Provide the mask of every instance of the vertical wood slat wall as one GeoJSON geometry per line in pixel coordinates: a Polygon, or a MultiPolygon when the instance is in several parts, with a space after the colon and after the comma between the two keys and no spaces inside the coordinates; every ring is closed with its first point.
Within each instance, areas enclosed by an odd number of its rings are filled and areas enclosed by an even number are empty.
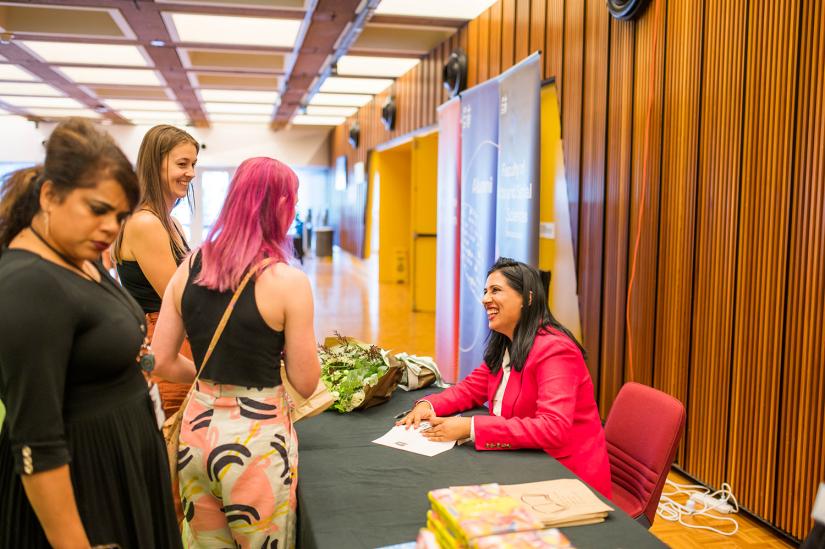
{"type": "Polygon", "coordinates": [[[424,61],[356,114],[362,128],[362,144],[356,151],[345,142],[349,123],[335,129],[332,156],[349,155],[349,165],[365,160],[369,149],[435,122],[435,107],[446,99],[439,72],[450,52],[461,46],[470,58],[469,86],[497,76],[532,51],[543,50],[544,78],[554,77],[560,90],[564,159],[571,204],[584,340],[602,414],[606,415],[622,383],[633,378],[674,395],[685,403],[689,422],[676,460],[687,472],[714,487],[727,480],[745,507],[798,538],[810,529],[810,511],[818,482],[825,478],[825,182],[825,9],[819,0],[771,2],[732,0],[653,0],[638,20],[624,23],[608,17],[603,0],[501,0],[430,53],[424,61]],[[398,122],[395,131],[384,130],[377,117],[388,94],[397,96],[398,122]],[[627,289],[631,274],[630,323],[626,322],[627,289]],[[632,267],[637,233],[640,237],[634,273],[632,267]]]}

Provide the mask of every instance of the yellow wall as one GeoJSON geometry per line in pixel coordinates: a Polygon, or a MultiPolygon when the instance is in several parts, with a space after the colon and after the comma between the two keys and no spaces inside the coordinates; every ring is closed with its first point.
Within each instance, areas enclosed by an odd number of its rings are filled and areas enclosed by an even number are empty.
{"type": "Polygon", "coordinates": [[[438,133],[434,132],[427,135],[413,139],[412,148],[412,216],[413,284],[413,311],[435,312],[436,254],[437,209],[437,173],[438,133]]]}
{"type": "Polygon", "coordinates": [[[374,153],[375,169],[380,176],[379,210],[379,282],[407,282],[410,277],[411,253],[411,217],[410,213],[411,187],[411,144],[407,143],[389,150],[374,153]]]}
{"type": "Polygon", "coordinates": [[[577,290],[577,282],[573,252],[566,179],[565,181],[557,89],[553,83],[542,88],[541,97],[541,189],[540,220],[544,228],[551,228],[553,237],[541,237],[539,241],[539,268],[552,272],[549,300],[550,307],[554,316],[581,341],[581,326],[577,290]]]}

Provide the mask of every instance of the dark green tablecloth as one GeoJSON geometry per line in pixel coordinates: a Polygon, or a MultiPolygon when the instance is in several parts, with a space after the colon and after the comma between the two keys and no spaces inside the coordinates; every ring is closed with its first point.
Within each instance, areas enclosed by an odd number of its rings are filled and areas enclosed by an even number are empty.
{"type": "MultiPolygon", "coordinates": [[[[404,392],[399,389],[388,403],[365,411],[342,415],[332,411],[301,421],[296,426],[299,438],[298,527],[298,549],[367,549],[414,540],[420,527],[425,525],[429,502],[426,495],[429,490],[455,485],[489,483],[512,484],[560,478],[574,478],[574,474],[542,451],[476,451],[469,443],[433,457],[427,457],[371,443],[394,424],[394,415],[410,408],[413,402],[431,391],[404,392]]],[[[577,548],[628,548],[665,547],[662,543],[622,511],[616,509],[603,524],[562,529],[577,548]]]]}

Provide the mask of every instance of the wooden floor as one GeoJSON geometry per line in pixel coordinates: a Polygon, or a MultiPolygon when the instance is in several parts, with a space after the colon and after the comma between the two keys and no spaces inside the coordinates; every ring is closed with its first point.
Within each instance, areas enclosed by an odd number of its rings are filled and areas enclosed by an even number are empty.
{"type": "MultiPolygon", "coordinates": [[[[315,296],[315,322],[316,338],[320,341],[336,332],[363,340],[394,351],[429,356],[434,353],[434,313],[412,313],[409,285],[378,283],[377,261],[373,259],[361,261],[335,247],[333,258],[305,258],[303,268],[310,278],[315,296]]],[[[735,515],[739,523],[739,532],[730,538],[712,532],[687,528],[678,523],[668,522],[658,517],[650,531],[673,549],[712,548],[792,548],[759,524],[740,515],[735,515]]],[[[689,484],[688,480],[673,471],[668,479],[681,484],[689,484]]],[[[708,521],[694,520],[698,524],[712,524],[708,521]]],[[[721,529],[729,528],[726,523],[721,529]]]]}

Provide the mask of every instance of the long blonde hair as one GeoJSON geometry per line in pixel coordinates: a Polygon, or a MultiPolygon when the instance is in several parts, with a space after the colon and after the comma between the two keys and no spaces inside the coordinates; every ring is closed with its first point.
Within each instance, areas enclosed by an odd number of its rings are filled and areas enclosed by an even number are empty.
{"type": "MultiPolygon", "coordinates": [[[[193,145],[198,152],[200,144],[186,131],[171,125],[159,125],[151,128],[143,138],[138,154],[136,170],[142,193],[142,197],[138,209],[145,209],[156,215],[160,220],[170,239],[173,252],[176,257],[181,257],[187,253],[188,249],[175,227],[170,214],[166,210],[166,203],[161,175],[165,161],[172,150],[179,145],[187,143],[193,145]]],[[[118,263],[122,261],[122,244],[124,231],[122,229],[114,244],[112,256],[118,263]]],[[[164,168],[168,171],[168,163],[164,168]]]]}

